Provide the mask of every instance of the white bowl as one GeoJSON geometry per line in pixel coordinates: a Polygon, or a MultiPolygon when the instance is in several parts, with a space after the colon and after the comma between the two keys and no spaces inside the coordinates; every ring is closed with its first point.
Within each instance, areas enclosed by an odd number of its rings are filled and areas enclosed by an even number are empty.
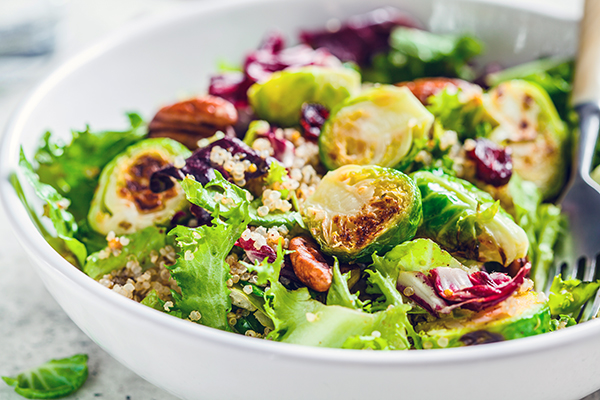
{"type": "Polygon", "coordinates": [[[423,399],[578,399],[600,388],[600,320],[596,320],[561,331],[513,341],[466,348],[440,350],[393,352],[365,352],[304,347],[254,339],[213,329],[174,318],[124,298],[93,281],[63,259],[42,239],[9,182],[9,175],[17,170],[18,152],[22,144],[30,156],[41,134],[47,128],[68,137],[69,128],[82,128],[87,121],[95,128],[115,128],[124,125],[123,111],[139,110],[148,118],[161,105],[173,101],[183,93],[203,92],[219,58],[235,62],[256,45],[267,30],[277,27],[292,38],[300,27],[318,27],[331,17],[345,17],[390,3],[410,11],[436,31],[467,29],[474,32],[488,44],[487,60],[497,60],[512,64],[547,54],[574,54],[576,38],[576,21],[552,14],[552,10],[530,11],[490,3],[486,4],[428,0],[365,1],[359,0],[253,0],[190,4],[176,13],[136,25],[111,37],[62,66],[33,92],[11,119],[0,151],[0,192],[9,220],[49,291],[78,326],[113,357],[150,382],[184,399],[379,399],[400,398],[423,399]]]}

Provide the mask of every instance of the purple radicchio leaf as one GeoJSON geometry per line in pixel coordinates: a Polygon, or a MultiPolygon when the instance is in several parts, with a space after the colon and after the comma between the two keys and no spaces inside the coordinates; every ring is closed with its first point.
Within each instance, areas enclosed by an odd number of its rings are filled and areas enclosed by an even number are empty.
{"type": "Polygon", "coordinates": [[[409,271],[400,271],[397,282],[397,289],[433,315],[437,315],[448,307],[448,303],[442,298],[438,296],[428,276],[421,272],[409,271]]]}
{"type": "Polygon", "coordinates": [[[422,307],[433,315],[446,314],[459,307],[475,311],[480,311],[493,306],[507,299],[520,287],[531,268],[532,264],[528,263],[522,267],[514,278],[502,273],[495,272],[490,274],[484,271],[477,271],[471,274],[459,268],[440,267],[430,270],[430,277],[418,272],[400,272],[397,285],[400,291],[406,295],[408,287],[414,293],[409,297],[422,307]]]}
{"type": "Polygon", "coordinates": [[[280,32],[271,32],[265,39],[258,49],[247,55],[243,64],[243,72],[228,72],[211,77],[209,88],[209,94],[221,97],[231,102],[238,108],[244,108],[248,106],[247,92],[252,84],[268,79],[273,72],[280,71],[287,68],[312,65],[325,66],[340,66],[341,62],[328,51],[324,49],[313,50],[310,46],[302,44],[289,48],[285,48],[285,42],[280,32]]]}
{"type": "Polygon", "coordinates": [[[266,258],[268,262],[272,263],[276,261],[277,255],[274,249],[267,245],[262,245],[259,250],[256,248],[254,239],[250,239],[246,240],[242,238],[240,238],[236,241],[235,245],[243,249],[251,263],[255,263],[256,261],[261,262],[266,258]]]}
{"type": "Polygon", "coordinates": [[[268,173],[269,167],[272,159],[268,158],[263,158],[254,150],[237,138],[225,137],[195,151],[186,161],[185,165],[179,169],[171,165],[153,173],[150,179],[150,188],[154,193],[159,193],[169,189],[174,185],[173,179],[178,180],[182,180],[188,175],[192,175],[200,184],[205,185],[216,177],[214,171],[218,170],[226,180],[232,177],[222,166],[211,161],[210,156],[212,149],[218,146],[228,151],[233,155],[240,155],[240,160],[248,160],[256,165],[257,169],[253,172],[245,172],[245,179],[248,180],[259,177],[268,173]]]}
{"type": "Polygon", "coordinates": [[[354,62],[361,66],[369,65],[374,54],[389,51],[389,38],[393,29],[398,26],[403,26],[415,28],[422,28],[422,26],[415,18],[392,7],[386,7],[374,10],[368,13],[354,16],[350,18],[342,25],[332,26],[325,30],[319,31],[303,31],[300,36],[301,42],[306,43],[315,48],[325,48],[341,60],[354,62]]]}

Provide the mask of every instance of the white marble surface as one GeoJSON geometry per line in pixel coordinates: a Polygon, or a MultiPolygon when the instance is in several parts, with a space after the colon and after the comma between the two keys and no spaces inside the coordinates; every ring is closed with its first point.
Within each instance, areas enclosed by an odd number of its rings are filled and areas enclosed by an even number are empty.
{"type": "MultiPolygon", "coordinates": [[[[122,400],[174,400],[175,397],[153,386],[118,363],[96,345],[74,325],[45,289],[21,247],[11,233],[4,210],[0,210],[0,321],[0,375],[11,376],[22,370],[38,365],[52,358],[62,358],[78,353],[87,353],[89,357],[90,376],[81,390],[66,398],[84,400],[99,399],[122,400]]],[[[185,6],[185,1],[167,0],[72,0],[65,5],[65,14],[59,30],[59,41],[56,53],[28,79],[0,87],[0,129],[4,126],[11,112],[40,78],[51,70],[63,60],[109,32],[133,20],[147,15],[160,13],[172,7],[185,6]]],[[[580,12],[581,0],[528,0],[542,5],[550,3],[565,8],[565,12],[580,12]]],[[[12,400],[23,399],[0,380],[0,400],[12,400]]],[[[585,400],[600,400],[600,392],[586,398],[585,400]]]]}

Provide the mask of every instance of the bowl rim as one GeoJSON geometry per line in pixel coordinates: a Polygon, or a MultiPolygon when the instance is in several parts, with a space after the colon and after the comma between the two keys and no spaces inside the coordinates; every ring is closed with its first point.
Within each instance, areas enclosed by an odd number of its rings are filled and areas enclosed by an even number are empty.
{"type": "MultiPolygon", "coordinates": [[[[49,268],[104,303],[126,314],[183,334],[195,340],[207,341],[237,349],[287,357],[307,361],[325,361],[331,363],[409,366],[409,365],[452,364],[484,359],[500,359],[557,348],[595,336],[600,336],[600,320],[595,320],[566,329],[531,337],[480,346],[419,351],[366,352],[314,347],[260,340],[233,333],[222,331],[173,317],[130,300],[99,284],[60,256],[45,240],[33,223],[10,182],[10,177],[18,168],[18,152],[25,123],[40,101],[50,90],[59,85],[70,73],[102,56],[114,48],[149,31],[162,28],[182,20],[196,17],[202,14],[221,11],[231,7],[249,7],[262,3],[282,2],[287,0],[222,0],[224,1],[181,5],[160,15],[152,16],[120,28],[91,46],[65,61],[30,91],[13,112],[4,130],[0,143],[0,202],[5,210],[10,224],[23,248],[35,261],[36,268],[49,268]]],[[[577,21],[576,16],[564,14],[551,7],[540,8],[516,2],[506,3],[502,0],[461,0],[498,6],[515,10],[531,12],[552,18],[569,21],[577,21]]]]}

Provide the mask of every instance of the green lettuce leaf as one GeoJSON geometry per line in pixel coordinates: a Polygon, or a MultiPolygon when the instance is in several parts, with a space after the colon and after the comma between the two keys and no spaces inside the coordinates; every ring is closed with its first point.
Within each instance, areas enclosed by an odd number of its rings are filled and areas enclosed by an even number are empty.
{"type": "Polygon", "coordinates": [[[400,271],[412,271],[428,273],[430,269],[438,267],[461,267],[461,263],[453,257],[447,252],[441,249],[439,245],[430,239],[420,238],[399,244],[382,257],[375,255],[373,257],[373,267],[387,278],[394,280],[394,286],[400,271]]]}
{"type": "Polygon", "coordinates": [[[174,293],[174,309],[180,311],[183,318],[189,317],[192,311],[198,311],[201,316],[199,323],[222,330],[231,330],[227,320],[227,314],[231,308],[230,292],[226,283],[229,276],[229,267],[225,259],[247,226],[250,220],[248,209],[249,203],[246,198],[237,195],[238,191],[228,182],[218,177],[204,187],[200,185],[194,185],[195,181],[189,178],[183,180],[182,185],[190,202],[202,206],[196,203],[197,199],[207,199],[218,185],[225,194],[231,192],[233,203],[221,212],[219,203],[214,206],[212,226],[201,226],[197,228],[178,226],[169,232],[169,236],[174,236],[179,248],[176,264],[170,267],[171,275],[177,282],[181,290],[181,295],[174,293]]]}
{"type": "MultiPolygon", "coordinates": [[[[73,215],[68,209],[70,205],[70,201],[57,192],[52,186],[42,183],[25,156],[23,149],[21,149],[20,156],[19,165],[28,182],[34,189],[36,194],[41,200],[45,202],[44,209],[44,215],[50,219],[55,229],[57,240],[53,240],[49,241],[53,248],[70,261],[72,262],[76,260],[77,266],[83,266],[87,255],[87,251],[85,245],[74,237],[78,230],[78,226],[73,215]]],[[[31,208],[27,201],[16,176],[13,181],[16,191],[21,193],[21,199],[32,215],[31,208]]],[[[51,235],[44,228],[40,231],[47,238],[51,235]]],[[[34,219],[37,223],[39,229],[42,225],[38,218],[34,219]]]]}
{"type": "Polygon", "coordinates": [[[143,139],[147,133],[146,127],[139,115],[132,113],[127,115],[131,124],[130,130],[122,131],[111,131],[91,132],[89,127],[82,131],[73,131],[70,145],[62,144],[52,140],[51,132],[46,132],[43,138],[43,143],[36,153],[35,158],[39,165],[36,171],[42,183],[48,184],[55,188],[61,195],[70,199],[72,204],[70,209],[77,221],[86,219],[100,173],[105,165],[129,146],[143,139]]]}
{"type": "Polygon", "coordinates": [[[563,280],[559,274],[554,279],[550,289],[549,299],[548,303],[553,316],[566,315],[577,317],[580,310],[583,305],[594,296],[600,286],[600,281],[590,282],[583,282],[578,279],[571,279],[563,280]]]}
{"type": "Polygon", "coordinates": [[[53,359],[37,367],[21,373],[14,377],[1,377],[10,386],[15,387],[15,392],[28,399],[55,399],[67,396],[78,390],[85,382],[88,376],[88,368],[87,366],[88,356],[84,354],[78,354],[71,357],[62,359],[53,359]]]}
{"type": "Polygon", "coordinates": [[[554,259],[554,251],[560,237],[565,231],[566,220],[559,207],[549,203],[542,203],[541,193],[534,183],[522,180],[517,174],[513,173],[508,185],[508,190],[513,202],[515,222],[525,230],[529,240],[529,246],[528,256],[532,266],[530,276],[534,282],[536,291],[543,291],[547,285],[548,275],[554,259]]]}
{"type": "Polygon", "coordinates": [[[115,256],[109,251],[103,250],[93,253],[88,257],[84,266],[83,271],[92,278],[97,279],[104,275],[121,268],[125,266],[127,262],[134,259],[138,261],[144,271],[153,265],[150,254],[152,250],[158,251],[165,246],[166,233],[164,228],[160,228],[151,226],[129,235],[123,235],[129,240],[129,244],[123,247],[119,255],[115,256]]]}
{"type": "Polygon", "coordinates": [[[270,339],[288,343],[322,347],[342,348],[348,339],[357,336],[373,336],[374,332],[379,332],[381,338],[387,341],[389,349],[399,350],[411,348],[406,336],[406,313],[410,306],[405,305],[398,307],[392,306],[385,310],[374,314],[337,305],[328,306],[311,298],[308,288],[304,288],[294,291],[289,291],[278,282],[271,282],[271,287],[267,294],[266,311],[273,321],[275,328],[269,335],[270,339]]]}
{"type": "Polygon", "coordinates": [[[556,330],[576,325],[578,323],[575,319],[570,316],[566,315],[559,315],[557,319],[552,319],[550,322],[550,327],[551,331],[556,331],[556,330]]]}
{"type": "Polygon", "coordinates": [[[387,349],[409,349],[410,344],[406,336],[406,324],[410,325],[405,313],[411,308],[407,305],[391,306],[386,310],[373,314],[345,306],[351,304],[353,296],[349,292],[343,282],[336,279],[345,280],[339,271],[335,275],[336,294],[331,295],[331,302],[347,303],[343,305],[326,305],[312,298],[307,288],[289,291],[279,282],[279,276],[284,260],[284,251],[279,247],[277,259],[271,264],[265,258],[260,264],[248,266],[249,270],[258,271],[258,284],[269,282],[271,287],[264,293],[265,301],[264,308],[267,315],[273,321],[274,329],[269,335],[269,339],[290,343],[322,347],[342,348],[347,340],[352,337],[371,336],[375,331],[387,344],[387,349]]]}
{"type": "Polygon", "coordinates": [[[422,77],[434,77],[438,76],[451,77],[457,77],[467,80],[472,80],[475,76],[474,72],[468,63],[475,56],[483,52],[483,43],[470,35],[450,35],[436,34],[421,30],[402,27],[398,27],[391,33],[390,40],[391,51],[386,54],[380,54],[373,57],[373,67],[363,70],[363,79],[367,81],[387,83],[394,83],[404,81],[409,81],[422,77]]]}
{"type": "Polygon", "coordinates": [[[432,113],[445,129],[452,130],[457,132],[459,139],[463,141],[468,138],[487,137],[492,130],[497,124],[487,113],[484,108],[481,101],[473,100],[465,101],[461,99],[461,89],[454,92],[450,92],[444,88],[441,92],[429,97],[427,109],[432,113]]]}
{"type": "Polygon", "coordinates": [[[349,272],[344,275],[341,273],[338,260],[334,256],[334,261],[332,283],[327,295],[326,304],[329,305],[337,305],[353,309],[357,309],[361,308],[361,303],[357,295],[351,294],[348,285],[348,280],[350,277],[351,272],[349,272]]]}
{"type": "Polygon", "coordinates": [[[153,288],[140,303],[151,308],[164,312],[165,311],[164,307],[165,303],[159,296],[157,291],[153,288]]]}
{"type": "MultiPolygon", "coordinates": [[[[216,171],[216,177],[202,188],[200,183],[192,179],[185,179],[181,182],[182,186],[189,197],[189,201],[203,208],[212,213],[219,207],[220,215],[227,218],[231,211],[231,203],[225,204],[216,200],[215,195],[219,194],[229,199],[232,199],[234,204],[250,199],[251,195],[248,191],[233,184],[224,179],[221,174],[216,171]]],[[[259,216],[257,210],[262,204],[261,199],[256,199],[249,204],[248,209],[250,220],[250,225],[269,227],[284,225],[289,228],[293,227],[297,224],[303,225],[301,214],[295,211],[283,212],[272,212],[264,216],[259,216]]]]}

